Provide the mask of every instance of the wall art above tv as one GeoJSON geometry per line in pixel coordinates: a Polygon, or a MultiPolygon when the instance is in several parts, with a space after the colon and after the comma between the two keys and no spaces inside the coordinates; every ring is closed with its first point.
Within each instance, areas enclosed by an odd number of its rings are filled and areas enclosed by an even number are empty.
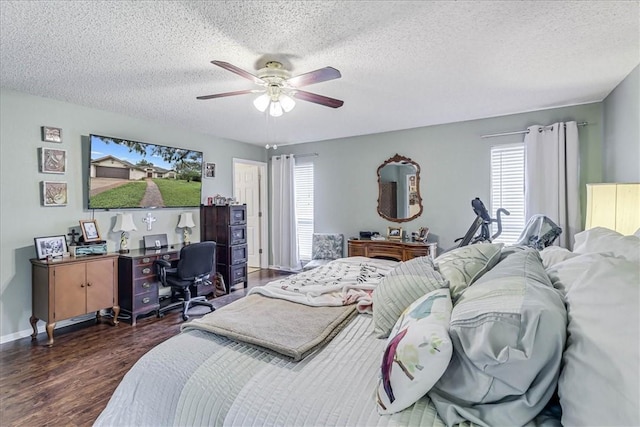
{"type": "Polygon", "coordinates": [[[157,208],[163,207],[171,208],[197,207],[201,204],[203,152],[112,137],[90,134],[89,184],[88,209],[112,209],[157,208]]]}

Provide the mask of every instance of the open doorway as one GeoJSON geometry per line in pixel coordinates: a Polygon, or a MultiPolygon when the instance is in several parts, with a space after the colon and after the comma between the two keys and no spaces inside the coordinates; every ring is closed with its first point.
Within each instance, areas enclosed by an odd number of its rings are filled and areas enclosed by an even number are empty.
{"type": "Polygon", "coordinates": [[[267,182],[267,163],[233,158],[233,195],[239,203],[247,205],[247,239],[248,273],[268,266],[268,253],[267,249],[268,239],[267,235],[268,227],[267,182]]]}

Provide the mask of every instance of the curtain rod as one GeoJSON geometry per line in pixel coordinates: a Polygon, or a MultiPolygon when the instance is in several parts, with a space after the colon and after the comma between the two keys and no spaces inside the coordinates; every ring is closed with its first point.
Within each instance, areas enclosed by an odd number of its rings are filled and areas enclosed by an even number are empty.
{"type": "MultiPolygon", "coordinates": [[[[319,154],[314,152],[315,153],[292,154],[294,155],[291,155],[295,158],[308,157],[314,157],[319,156],[319,154]]],[[[282,155],[278,156],[273,156],[276,157],[277,159],[281,158],[282,155]]],[[[287,156],[289,155],[285,155],[283,156],[287,156]]]]}
{"type": "MultiPolygon", "coordinates": [[[[529,133],[529,132],[528,128],[527,130],[499,133],[486,135],[482,135],[481,138],[489,138],[503,136],[519,134],[525,134],[529,133]]],[[[577,126],[587,126],[589,122],[579,122],[581,123],[577,123],[577,126]]],[[[554,125],[550,125],[548,126],[544,126],[544,128],[552,127],[554,125]]]]}

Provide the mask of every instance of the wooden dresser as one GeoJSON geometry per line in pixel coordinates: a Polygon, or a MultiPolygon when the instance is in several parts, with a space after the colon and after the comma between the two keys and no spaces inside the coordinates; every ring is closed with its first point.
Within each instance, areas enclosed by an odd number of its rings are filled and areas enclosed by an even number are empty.
{"type": "Polygon", "coordinates": [[[392,240],[349,239],[348,244],[348,256],[362,256],[374,258],[379,258],[394,259],[400,261],[406,261],[413,258],[423,256],[428,256],[435,257],[437,243],[428,243],[392,240]]]}
{"type": "Polygon", "coordinates": [[[37,337],[37,320],[45,320],[48,339],[47,345],[52,346],[54,341],[53,334],[56,322],[96,311],[96,318],[100,317],[100,310],[107,308],[112,308],[114,316],[112,322],[115,326],[118,322],[117,317],[119,313],[117,278],[117,264],[118,254],[107,254],[55,259],[50,261],[44,260],[32,259],[32,315],[30,320],[33,330],[32,339],[37,337]]]}
{"type": "Polygon", "coordinates": [[[200,236],[201,241],[216,241],[217,272],[221,273],[224,279],[227,294],[235,284],[242,284],[247,288],[247,238],[246,205],[228,205],[224,206],[201,206],[200,221],[201,221],[200,236]]]}

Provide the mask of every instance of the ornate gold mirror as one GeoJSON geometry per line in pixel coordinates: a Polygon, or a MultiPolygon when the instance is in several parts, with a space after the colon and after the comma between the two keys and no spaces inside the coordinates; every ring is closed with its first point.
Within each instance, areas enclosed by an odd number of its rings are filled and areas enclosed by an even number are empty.
{"type": "Polygon", "coordinates": [[[423,210],[422,202],[419,185],[420,181],[420,166],[409,158],[396,154],[378,167],[377,171],[379,192],[378,203],[378,212],[380,216],[390,221],[397,222],[405,222],[410,221],[420,216],[423,210]]]}

